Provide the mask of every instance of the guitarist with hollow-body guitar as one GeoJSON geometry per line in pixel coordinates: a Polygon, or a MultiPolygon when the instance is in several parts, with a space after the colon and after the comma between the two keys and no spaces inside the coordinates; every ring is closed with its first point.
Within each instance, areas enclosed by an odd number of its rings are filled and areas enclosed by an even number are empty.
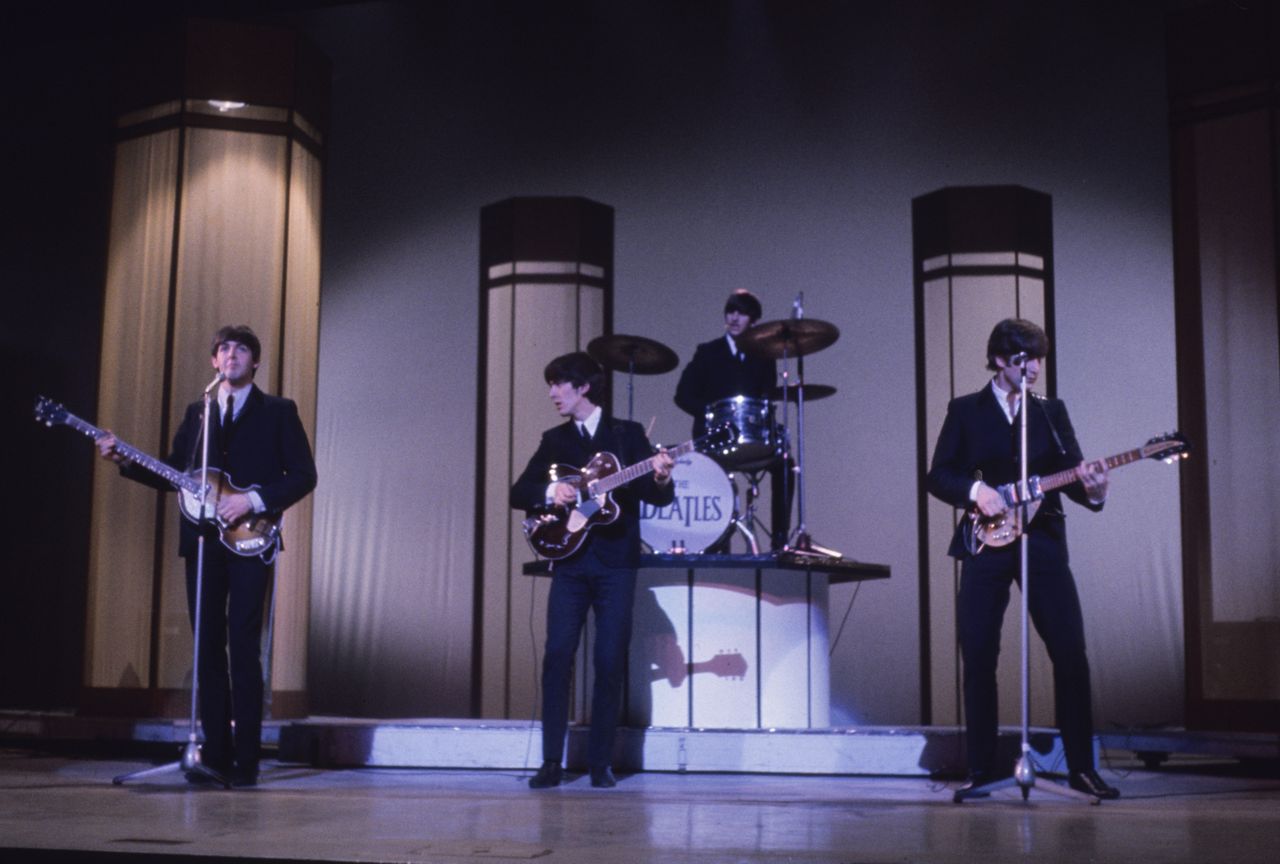
{"type": "Polygon", "coordinates": [[[511,507],[537,514],[550,504],[568,508],[578,501],[579,489],[574,483],[549,481],[553,465],[585,466],[599,452],[613,453],[624,466],[649,460],[652,470],[611,492],[620,514],[614,521],[592,527],[578,552],[554,562],[547,611],[547,628],[542,673],[542,766],[529,784],[537,790],[561,783],[571,668],[588,609],[595,615],[594,674],[588,759],[593,786],[614,786],[610,762],[619,711],[640,551],[639,506],[641,501],[660,507],[670,504],[675,495],[670,475],[674,460],[664,450],[655,453],[639,423],[610,418],[601,410],[608,374],[586,353],[577,352],[554,358],[543,371],[550,399],[565,423],[544,431],[537,449],[510,491],[511,507]]]}

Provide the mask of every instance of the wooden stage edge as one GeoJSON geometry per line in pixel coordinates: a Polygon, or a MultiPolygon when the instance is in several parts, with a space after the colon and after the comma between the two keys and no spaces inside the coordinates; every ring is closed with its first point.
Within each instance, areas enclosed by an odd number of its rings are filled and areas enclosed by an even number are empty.
{"type": "MultiPolygon", "coordinates": [[[[948,726],[862,726],[815,729],[750,729],[620,728],[614,764],[621,771],[925,777],[954,777],[963,775],[963,737],[959,728],[948,726]]],[[[540,727],[536,722],[464,719],[368,719],[317,716],[299,720],[268,720],[264,725],[263,746],[281,762],[328,768],[366,767],[489,770],[530,769],[540,763],[540,727]]],[[[18,746],[78,746],[98,750],[146,748],[160,755],[187,742],[188,720],[84,717],[58,712],[0,711],[0,742],[18,746]]],[[[1247,761],[1280,761],[1280,735],[1172,730],[1113,730],[1095,736],[1098,751],[1128,751],[1154,768],[1174,753],[1247,761]]],[[[1055,729],[1033,728],[1029,737],[1037,770],[1058,774],[1065,770],[1060,741],[1055,729]]],[[[587,727],[574,725],[570,731],[567,765],[575,771],[585,766],[587,727]]],[[[1021,747],[1018,727],[1001,728],[1001,753],[1012,765],[1021,747]]]]}

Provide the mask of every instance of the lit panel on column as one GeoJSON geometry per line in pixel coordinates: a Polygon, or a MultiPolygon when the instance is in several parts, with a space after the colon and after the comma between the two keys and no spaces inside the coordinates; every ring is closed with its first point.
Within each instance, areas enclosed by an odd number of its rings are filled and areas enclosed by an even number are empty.
{"type": "MultiPolygon", "coordinates": [[[[481,214],[481,320],[478,436],[481,446],[477,456],[477,546],[475,584],[477,602],[474,711],[484,717],[530,717],[536,713],[548,582],[520,575],[521,566],[534,558],[519,529],[522,514],[509,508],[508,490],[536,448],[542,431],[561,422],[549,400],[542,370],[553,357],[576,350],[610,329],[613,249],[613,210],[582,198],[514,198],[485,207],[481,214]]],[[[578,681],[587,670],[586,657],[579,654],[578,681]]]]}
{"type": "MultiPolygon", "coordinates": [[[[295,399],[309,437],[314,441],[320,259],[320,202],[323,127],[327,116],[328,62],[290,30],[193,20],[171,33],[142,37],[141,51],[122,34],[114,77],[116,154],[99,397],[100,419],[147,452],[164,455],[186,404],[198,398],[210,376],[208,338],[222,324],[248,323],[260,334],[265,348],[256,381],[264,390],[295,399]]],[[[159,523],[153,505],[123,507],[117,496],[155,496],[143,487],[113,479],[96,484],[91,541],[92,552],[87,616],[86,705],[103,696],[114,706],[133,704],[138,711],[185,710],[192,652],[182,563],[175,555],[177,516],[173,496],[165,496],[159,523]]],[[[285,687],[294,706],[305,704],[306,639],[310,570],[310,498],[284,517],[288,547],[276,574],[290,586],[276,595],[275,620],[288,639],[272,665],[272,690],[285,687]]]]}

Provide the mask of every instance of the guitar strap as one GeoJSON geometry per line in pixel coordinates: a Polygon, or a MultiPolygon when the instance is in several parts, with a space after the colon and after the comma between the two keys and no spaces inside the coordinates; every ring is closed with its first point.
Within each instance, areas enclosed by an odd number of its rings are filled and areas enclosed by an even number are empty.
{"type": "MultiPolygon", "coordinates": [[[[1033,400],[1040,408],[1040,412],[1044,418],[1053,437],[1055,443],[1061,456],[1066,456],[1067,452],[1051,416],[1044,404],[1042,397],[1036,396],[1033,400]]],[[[1061,507],[1046,506],[1041,508],[1041,512],[1036,516],[1055,517],[1060,517],[1065,515],[1061,507]]],[[[1034,524],[1035,519],[1031,520],[1034,524]]]]}
{"type": "Polygon", "coordinates": [[[1061,438],[1049,413],[1043,403],[1043,397],[1033,394],[1034,398],[1031,400],[1040,407],[1040,412],[1045,419],[1060,454],[1066,456],[1067,452],[1061,438]]]}
{"type": "MultiPolygon", "coordinates": [[[[204,428],[203,423],[197,428],[197,433],[194,437],[191,452],[187,461],[185,470],[189,472],[198,468],[200,463],[200,458],[204,428]]],[[[216,419],[211,413],[209,426],[212,426],[216,419]]]]}
{"type": "Polygon", "coordinates": [[[597,429],[594,450],[604,450],[615,453],[623,466],[630,465],[634,455],[626,451],[625,443],[625,437],[622,433],[621,422],[611,417],[605,417],[597,429]]]}

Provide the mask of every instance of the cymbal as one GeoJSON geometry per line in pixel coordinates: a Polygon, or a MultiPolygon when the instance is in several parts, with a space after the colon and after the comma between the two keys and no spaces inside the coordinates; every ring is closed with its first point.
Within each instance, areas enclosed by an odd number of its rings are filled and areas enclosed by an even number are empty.
{"type": "Polygon", "coordinates": [[[679,364],[679,359],[674,351],[661,343],[645,337],[619,334],[598,336],[587,345],[587,353],[607,369],[638,374],[661,374],[675,369],[679,364]]]}
{"type": "Polygon", "coordinates": [[[834,343],[839,338],[839,330],[832,324],[821,320],[800,318],[802,319],[786,319],[756,324],[735,338],[735,342],[748,354],[773,359],[803,356],[823,349],[834,343]]]}
{"type": "MultiPolygon", "coordinates": [[[[786,392],[787,401],[794,402],[799,402],[799,392],[803,386],[804,398],[806,402],[823,399],[833,395],[837,392],[837,388],[831,385],[815,384],[802,385],[798,384],[788,385],[786,392]]],[[[782,386],[777,386],[768,391],[768,398],[772,401],[781,401],[784,395],[782,386]]]]}

